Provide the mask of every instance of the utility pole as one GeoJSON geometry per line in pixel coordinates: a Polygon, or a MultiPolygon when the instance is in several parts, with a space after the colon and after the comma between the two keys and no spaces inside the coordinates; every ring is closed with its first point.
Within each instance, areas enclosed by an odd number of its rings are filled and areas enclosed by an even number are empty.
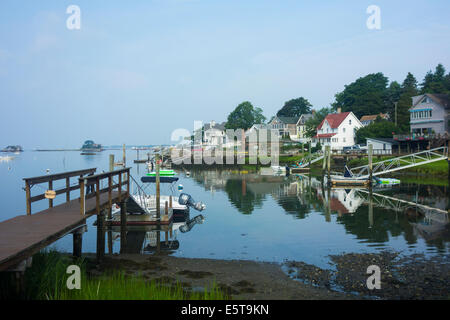
{"type": "Polygon", "coordinates": [[[395,125],[397,128],[397,106],[398,102],[393,103],[395,104],[395,125]]]}

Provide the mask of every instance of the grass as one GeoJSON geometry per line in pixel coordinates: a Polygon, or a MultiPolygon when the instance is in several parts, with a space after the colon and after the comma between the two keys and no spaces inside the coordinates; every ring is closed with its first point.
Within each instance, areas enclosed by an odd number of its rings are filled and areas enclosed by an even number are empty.
{"type": "MultiPolygon", "coordinates": [[[[33,256],[32,267],[25,272],[25,289],[18,298],[32,300],[192,300],[223,300],[228,298],[213,281],[211,287],[198,292],[186,291],[178,281],[176,284],[146,279],[143,275],[126,275],[125,270],[116,270],[104,273],[99,276],[92,276],[87,271],[87,261],[79,259],[75,261],[69,256],[60,253],[56,251],[43,251],[33,256]],[[69,290],[66,283],[69,276],[66,272],[68,266],[73,264],[80,266],[81,274],[81,289],[75,289],[69,290]]],[[[3,280],[1,298],[16,298],[13,287],[6,288],[3,280]]]]}

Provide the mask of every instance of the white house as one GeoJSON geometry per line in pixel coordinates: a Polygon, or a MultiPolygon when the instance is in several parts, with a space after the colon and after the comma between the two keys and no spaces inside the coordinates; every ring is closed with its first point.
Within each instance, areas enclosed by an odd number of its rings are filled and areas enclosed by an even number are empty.
{"type": "Polygon", "coordinates": [[[296,138],[295,140],[303,142],[308,142],[306,141],[310,139],[307,139],[306,134],[306,122],[313,117],[314,113],[314,110],[313,113],[309,114],[302,114],[299,118],[296,124],[297,132],[296,138]]]}
{"type": "Polygon", "coordinates": [[[213,121],[209,122],[203,126],[204,133],[202,141],[202,144],[206,146],[222,146],[226,144],[226,134],[225,123],[218,124],[213,121]]]}
{"type": "Polygon", "coordinates": [[[340,112],[340,107],[337,113],[329,114],[324,119],[317,128],[317,134],[313,138],[313,143],[319,142],[323,146],[330,145],[332,150],[342,150],[346,146],[353,146],[355,143],[355,131],[363,126],[357,117],[351,112],[340,112]]]}

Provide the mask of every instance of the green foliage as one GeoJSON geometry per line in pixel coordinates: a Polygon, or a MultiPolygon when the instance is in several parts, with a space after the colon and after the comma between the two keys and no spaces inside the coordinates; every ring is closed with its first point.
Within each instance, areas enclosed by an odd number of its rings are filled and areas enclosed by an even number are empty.
{"type": "Polygon", "coordinates": [[[450,92],[449,82],[450,78],[450,72],[446,77],[445,72],[445,67],[441,64],[437,64],[439,65],[435,68],[435,72],[429,71],[426,75],[423,82],[421,84],[422,88],[421,89],[421,94],[430,93],[430,94],[437,93],[435,94],[445,93],[449,94],[450,92]]]}
{"type": "Polygon", "coordinates": [[[111,273],[105,273],[100,276],[96,277],[89,275],[87,271],[87,262],[84,260],[79,260],[74,262],[72,258],[55,251],[44,251],[33,256],[33,266],[25,271],[25,299],[40,300],[142,300],[179,300],[192,299],[196,300],[211,299],[227,299],[228,297],[220,291],[216,284],[213,282],[209,289],[205,288],[204,292],[196,292],[190,293],[185,291],[180,283],[173,284],[147,280],[141,275],[133,275],[129,276],[122,270],[115,270],[111,273]],[[68,290],[66,283],[68,276],[66,272],[68,266],[73,264],[80,266],[81,272],[81,289],[68,290]]]}
{"type": "Polygon", "coordinates": [[[356,135],[357,143],[365,143],[366,138],[392,138],[393,133],[399,134],[399,130],[392,121],[382,120],[379,116],[376,121],[366,126],[362,127],[356,131],[356,135]]]}
{"type": "MultiPolygon", "coordinates": [[[[417,81],[415,77],[410,73],[408,73],[407,76],[403,82],[401,87],[402,91],[398,101],[397,108],[397,119],[398,133],[404,133],[409,132],[410,126],[410,114],[409,110],[412,105],[412,97],[418,95],[417,81]]],[[[391,118],[395,121],[395,116],[391,118]]]]}
{"type": "Polygon", "coordinates": [[[377,73],[375,74],[370,74],[364,77],[358,79],[354,82],[348,85],[346,85],[344,91],[340,92],[335,95],[335,102],[331,105],[335,110],[339,107],[341,107],[343,112],[351,111],[359,118],[364,115],[384,113],[389,108],[388,101],[388,91],[387,87],[388,83],[388,79],[381,73],[377,73]]]}
{"type": "Polygon", "coordinates": [[[316,111],[314,115],[310,119],[306,121],[305,125],[306,127],[306,131],[305,135],[308,137],[313,137],[316,133],[317,128],[322,121],[327,115],[328,114],[332,112],[331,108],[323,108],[317,111],[316,111]]]}
{"type": "Polygon", "coordinates": [[[290,101],[285,102],[284,106],[277,112],[277,116],[296,117],[300,117],[301,114],[307,114],[311,112],[311,108],[312,106],[310,102],[306,99],[302,97],[297,98],[289,100],[290,101]]]}
{"type": "Polygon", "coordinates": [[[229,115],[227,119],[227,122],[225,126],[228,129],[242,129],[246,130],[250,128],[254,124],[258,124],[263,123],[266,119],[262,112],[262,108],[254,107],[250,102],[246,101],[237,106],[229,115]]]}

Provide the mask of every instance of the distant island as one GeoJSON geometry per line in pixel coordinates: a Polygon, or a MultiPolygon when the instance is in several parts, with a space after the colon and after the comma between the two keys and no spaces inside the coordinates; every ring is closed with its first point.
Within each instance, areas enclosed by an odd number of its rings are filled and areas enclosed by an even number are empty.
{"type": "Polygon", "coordinates": [[[0,151],[2,152],[23,152],[23,150],[22,146],[18,145],[10,145],[0,151]]]}
{"type": "Polygon", "coordinates": [[[102,151],[103,149],[101,144],[97,144],[93,142],[95,141],[90,140],[86,140],[81,148],[81,151],[86,152],[95,152],[102,151]]]}

